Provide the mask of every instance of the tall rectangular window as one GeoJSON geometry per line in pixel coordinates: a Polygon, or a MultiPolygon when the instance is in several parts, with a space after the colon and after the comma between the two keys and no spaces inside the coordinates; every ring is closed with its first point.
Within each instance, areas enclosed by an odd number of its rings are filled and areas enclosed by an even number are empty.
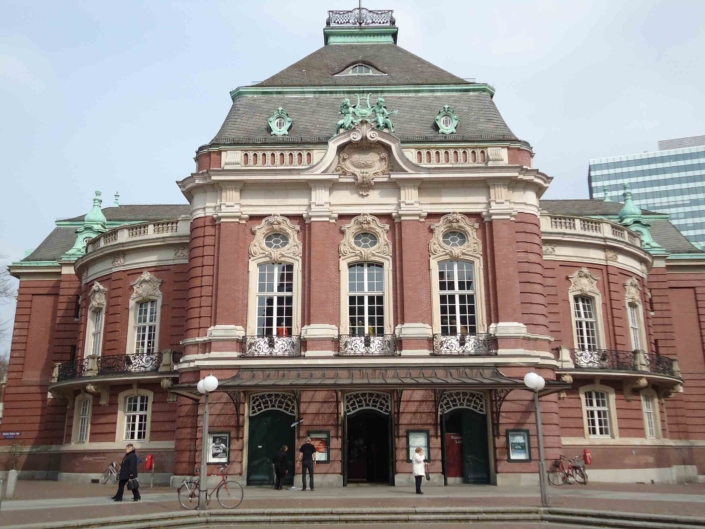
{"type": "Polygon", "coordinates": [[[257,304],[257,336],[291,336],[293,331],[293,264],[268,263],[259,265],[257,304]]]}
{"type": "Polygon", "coordinates": [[[654,409],[654,402],[652,396],[646,393],[642,393],[642,400],[646,431],[647,438],[651,438],[652,439],[657,437],[656,421],[654,409]]]}
{"type": "Polygon", "coordinates": [[[138,441],[146,439],[149,397],[143,395],[127,397],[125,405],[125,440],[134,440],[138,441]]]}
{"type": "Polygon", "coordinates": [[[153,300],[139,303],[136,315],[136,337],[135,354],[149,354],[154,353],[156,334],[157,312],[157,302],[153,300]]]}
{"type": "Polygon", "coordinates": [[[443,261],[438,263],[439,269],[439,285],[441,333],[445,335],[462,334],[460,335],[476,334],[477,330],[475,294],[474,269],[472,263],[461,261],[443,261]]]}
{"type": "Polygon", "coordinates": [[[89,398],[84,398],[81,402],[79,412],[78,442],[83,443],[87,442],[91,415],[91,408],[92,400],[89,398]]]}
{"type": "Polygon", "coordinates": [[[349,331],[352,336],[375,335],[384,335],[385,331],[384,296],[384,268],[381,264],[367,263],[359,263],[348,266],[348,299],[349,331]]]}
{"type": "Polygon", "coordinates": [[[584,395],[588,427],[589,437],[611,437],[608,394],[604,392],[596,391],[586,391],[584,395]]]}
{"type": "Polygon", "coordinates": [[[633,348],[634,350],[641,349],[641,336],[638,313],[638,305],[631,303],[628,306],[629,318],[629,322],[632,339],[633,348]]]}
{"type": "Polygon", "coordinates": [[[577,348],[582,351],[593,351],[598,349],[596,322],[593,298],[585,296],[576,296],[574,299],[574,311],[576,328],[577,348]]]}
{"type": "Polygon", "coordinates": [[[102,337],[103,317],[104,313],[103,309],[99,309],[92,312],[92,316],[93,320],[92,325],[92,337],[91,354],[95,356],[100,355],[101,351],[102,341],[102,337]]]}

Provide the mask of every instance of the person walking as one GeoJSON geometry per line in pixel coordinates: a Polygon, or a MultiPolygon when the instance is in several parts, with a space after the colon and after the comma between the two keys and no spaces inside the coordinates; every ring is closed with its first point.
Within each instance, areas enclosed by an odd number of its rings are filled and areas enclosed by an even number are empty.
{"type": "Polygon", "coordinates": [[[421,490],[421,485],[422,481],[426,474],[426,460],[423,454],[423,450],[421,447],[417,447],[413,456],[412,457],[412,469],[415,480],[416,488],[416,494],[424,494],[421,490]]]}
{"type": "Polygon", "coordinates": [[[275,490],[282,490],[282,483],[284,478],[288,472],[288,460],[287,455],[288,447],[287,445],[283,445],[274,457],[273,462],[275,473],[276,478],[275,485],[275,490]]]}
{"type": "MultiPolygon", "coordinates": [[[[121,464],[119,478],[119,487],[117,493],[112,499],[117,502],[122,501],[125,486],[129,480],[138,477],[137,464],[138,466],[138,458],[133,445],[129,443],[126,447],[126,454],[123,459],[121,464]]],[[[140,501],[141,497],[138,489],[132,489],[134,502],[140,501]]]]}
{"type": "Polygon", "coordinates": [[[316,453],[316,449],[311,442],[311,437],[306,437],[305,443],[299,448],[300,455],[299,460],[302,467],[302,473],[303,491],[307,490],[307,484],[306,473],[308,469],[310,476],[310,487],[311,491],[314,491],[314,468],[316,464],[316,460],[312,455],[316,453]]]}

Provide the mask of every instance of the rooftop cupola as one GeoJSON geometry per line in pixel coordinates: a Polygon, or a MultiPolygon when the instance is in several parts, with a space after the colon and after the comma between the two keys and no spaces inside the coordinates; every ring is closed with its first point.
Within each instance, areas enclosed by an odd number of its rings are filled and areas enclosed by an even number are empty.
{"type": "Polygon", "coordinates": [[[87,241],[107,231],[107,220],[101,209],[102,200],[100,191],[96,191],[93,200],[93,206],[84,219],[83,225],[76,229],[77,237],[73,247],[62,256],[62,260],[75,260],[85,254],[86,250],[87,241]]]}
{"type": "Polygon", "coordinates": [[[629,184],[624,184],[624,205],[619,214],[619,222],[633,231],[640,233],[642,238],[642,247],[653,254],[667,254],[668,252],[661,247],[652,237],[650,231],[650,223],[646,222],[643,217],[640,208],[634,204],[629,184]]]}
{"type": "Polygon", "coordinates": [[[92,208],[89,212],[84,218],[84,227],[87,225],[99,225],[99,227],[106,228],[107,220],[103,213],[101,208],[102,202],[101,195],[102,195],[101,191],[96,191],[93,200],[93,204],[92,208]]]}
{"type": "Polygon", "coordinates": [[[641,211],[634,203],[632,199],[632,195],[629,184],[624,184],[624,205],[619,214],[620,223],[626,219],[631,218],[641,218],[641,211]]]}
{"type": "Polygon", "coordinates": [[[393,10],[371,10],[361,7],[347,11],[329,11],[324,30],[324,45],[359,44],[396,44],[398,31],[393,14],[393,10]]]}

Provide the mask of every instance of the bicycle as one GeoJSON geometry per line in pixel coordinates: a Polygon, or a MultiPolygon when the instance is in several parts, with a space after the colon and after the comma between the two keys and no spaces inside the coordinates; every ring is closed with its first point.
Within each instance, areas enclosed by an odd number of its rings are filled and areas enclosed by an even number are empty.
{"type": "Polygon", "coordinates": [[[561,455],[559,459],[554,461],[554,465],[548,471],[548,480],[551,485],[560,486],[568,482],[571,478],[575,481],[580,484],[586,485],[588,481],[588,477],[585,468],[584,460],[579,455],[569,460],[565,456],[561,455]]]}
{"type": "Polygon", "coordinates": [[[101,480],[101,484],[107,484],[109,481],[113,483],[117,483],[118,479],[118,467],[117,462],[113,461],[105,471],[102,475],[101,480]]]}
{"type": "MultiPolygon", "coordinates": [[[[214,493],[220,506],[227,509],[233,509],[238,507],[242,502],[244,498],[244,489],[240,483],[232,479],[226,479],[229,477],[225,474],[226,466],[224,465],[219,468],[221,479],[219,484],[209,493],[206,488],[206,500],[208,505],[214,493]]],[[[200,477],[193,478],[185,478],[178,489],[178,499],[180,504],[183,508],[191,510],[198,507],[200,492],[200,477]]]]}

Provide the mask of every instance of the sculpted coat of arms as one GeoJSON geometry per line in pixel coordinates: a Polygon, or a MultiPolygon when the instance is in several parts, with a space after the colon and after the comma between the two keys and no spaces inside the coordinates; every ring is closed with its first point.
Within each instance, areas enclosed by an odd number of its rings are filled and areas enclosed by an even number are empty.
{"type": "Polygon", "coordinates": [[[351,176],[355,178],[358,191],[361,196],[369,195],[370,188],[374,183],[374,177],[389,175],[393,168],[387,150],[381,145],[377,143],[378,134],[375,128],[367,121],[356,126],[350,137],[351,143],[347,144],[340,152],[338,156],[338,161],[335,171],[342,176],[351,176]]]}

